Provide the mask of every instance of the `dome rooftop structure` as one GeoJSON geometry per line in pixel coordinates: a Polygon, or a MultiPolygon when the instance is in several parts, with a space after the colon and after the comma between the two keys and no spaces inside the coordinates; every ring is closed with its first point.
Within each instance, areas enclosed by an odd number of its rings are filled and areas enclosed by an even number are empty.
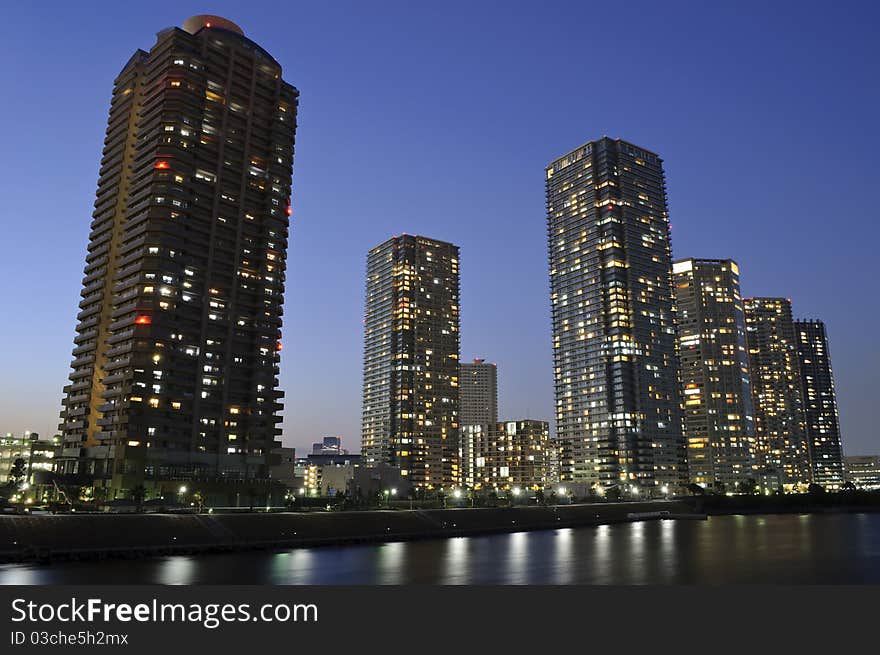
{"type": "Polygon", "coordinates": [[[183,24],[183,29],[191,34],[194,34],[204,28],[218,28],[233,32],[244,37],[244,31],[237,25],[229,20],[219,16],[204,14],[189,17],[183,24]]]}

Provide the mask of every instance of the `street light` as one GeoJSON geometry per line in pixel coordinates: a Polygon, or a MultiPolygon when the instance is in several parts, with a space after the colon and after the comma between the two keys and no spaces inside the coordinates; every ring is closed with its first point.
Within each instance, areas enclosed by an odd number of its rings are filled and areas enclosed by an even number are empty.
{"type": "Polygon", "coordinates": [[[458,499],[461,497],[462,493],[460,489],[455,489],[453,492],[454,497],[457,499],[458,499]]]}

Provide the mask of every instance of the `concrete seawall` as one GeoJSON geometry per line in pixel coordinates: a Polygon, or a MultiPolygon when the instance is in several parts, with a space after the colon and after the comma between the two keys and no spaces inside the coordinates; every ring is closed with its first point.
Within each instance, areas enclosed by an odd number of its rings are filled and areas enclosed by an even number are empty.
{"type": "Polygon", "coordinates": [[[11,562],[114,557],[142,557],[181,553],[217,552],[248,549],[266,549],[449,537],[585,526],[634,520],[629,514],[665,512],[678,516],[703,517],[694,513],[693,504],[681,501],[655,501],[638,503],[609,503],[544,507],[485,508],[350,512],[190,514],[132,514],[28,515],[0,516],[0,561],[11,562]]]}

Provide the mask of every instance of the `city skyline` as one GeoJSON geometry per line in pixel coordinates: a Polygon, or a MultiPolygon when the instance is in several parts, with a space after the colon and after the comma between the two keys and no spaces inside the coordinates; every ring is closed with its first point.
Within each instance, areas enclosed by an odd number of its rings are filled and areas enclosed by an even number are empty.
{"type": "MultiPolygon", "coordinates": [[[[333,308],[316,304],[320,291],[310,288],[308,270],[327,252],[316,246],[321,240],[322,218],[334,214],[333,204],[318,211],[308,177],[319,174],[321,162],[303,165],[300,151],[294,181],[294,198],[301,194],[308,212],[301,220],[295,205],[288,292],[285,316],[293,318],[285,328],[281,386],[287,393],[284,443],[302,447],[322,434],[342,434],[350,444],[357,441],[359,418],[360,318],[363,310],[360,288],[363,251],[391,235],[402,232],[427,234],[462,245],[462,287],[462,361],[478,355],[497,362],[506,371],[503,404],[506,415],[552,419],[552,372],[546,292],[540,171],[545,162],[568,151],[572,145],[606,133],[636,142],[663,154],[669,181],[674,257],[714,256],[735,258],[742,265],[744,296],[781,295],[792,298],[798,316],[816,316],[827,323],[841,410],[841,434],[847,454],[871,453],[879,449],[868,430],[869,402],[857,403],[870,378],[870,343],[846,312],[848,294],[837,292],[838,276],[814,280],[814,266],[795,264],[797,256],[773,257],[763,240],[753,240],[749,247],[725,237],[699,235],[721,225],[721,219],[702,217],[712,205],[691,205],[694,197],[711,195],[708,189],[688,182],[688,174],[695,175],[681,150],[672,147],[669,139],[643,128],[630,129],[625,121],[590,120],[573,129],[571,124],[531,145],[528,154],[516,153],[517,166],[528,184],[528,194],[509,194],[528,201],[513,208],[517,219],[506,234],[505,250],[512,250],[520,267],[510,267],[510,253],[503,258],[486,260],[488,239],[496,220],[503,220],[513,204],[509,199],[486,226],[467,224],[494,207],[494,196],[466,219],[441,221],[433,210],[414,220],[408,211],[395,212],[393,220],[373,226],[367,237],[361,233],[340,252],[339,267],[347,272],[330,283],[347,290],[333,308]],[[335,326],[315,354],[306,356],[308,335],[344,316],[344,329],[335,326]],[[490,316],[518,313],[524,319],[525,329],[510,329],[480,316],[474,309],[485,305],[490,316]],[[499,288],[497,270],[505,270],[520,293],[513,296],[499,288]],[[318,381],[308,389],[295,381],[314,369],[318,381]],[[314,368],[329,357],[331,372],[314,368]],[[302,322],[306,307],[311,308],[312,323],[302,322]],[[335,383],[341,379],[346,381],[339,392],[335,383]],[[492,340],[495,331],[501,332],[501,338],[492,340]],[[342,408],[329,415],[328,407],[342,408]],[[676,210],[690,205],[689,213],[676,210]],[[815,285],[814,293],[802,292],[815,285]],[[297,177],[302,167],[306,178],[297,177]],[[506,268],[493,266],[508,261],[506,268]],[[342,376],[338,367],[344,361],[342,376]]],[[[77,167],[74,185],[85,190],[52,201],[63,209],[50,225],[60,228],[47,239],[47,248],[59,262],[41,275],[52,289],[43,308],[9,291],[25,325],[35,318],[21,349],[36,363],[22,372],[22,379],[3,390],[21,413],[4,410],[2,430],[18,432],[28,429],[49,435],[59,408],[57,401],[69,356],[70,318],[73,314],[91,201],[85,198],[93,192],[95,156],[82,156],[75,146],[60,165],[57,161],[45,174],[43,180],[54,187],[56,173],[70,163],[77,167]]],[[[239,23],[278,57],[308,102],[309,90],[297,60],[261,35],[272,30],[239,10],[216,9],[239,23]]],[[[732,207],[762,216],[761,229],[771,231],[779,242],[788,232],[779,229],[786,219],[802,218],[799,208],[791,206],[788,214],[760,207],[762,199],[775,208],[771,198],[749,195],[747,205],[729,196],[732,207]]],[[[173,17],[135,21],[135,29],[126,26],[126,42],[148,43],[153,33],[197,10],[175,9],[173,17]]],[[[102,105],[86,122],[93,127],[106,114],[107,88],[112,79],[101,66],[93,84],[104,89],[86,100],[93,108],[102,105]]],[[[718,165],[729,153],[708,149],[696,161],[707,167],[718,165]]],[[[487,149],[488,143],[477,139],[473,152],[485,159],[498,152],[509,157],[509,152],[487,149]]],[[[516,181],[491,180],[491,189],[506,194],[516,181]]],[[[93,131],[82,137],[91,153],[100,142],[100,135],[93,131]]],[[[814,187],[789,181],[789,190],[807,195],[814,187]]],[[[834,234],[814,233],[811,238],[818,245],[835,240],[834,234]]],[[[4,364],[17,365],[19,353],[4,349],[4,364]]],[[[19,191],[16,186],[6,192],[13,201],[10,211],[16,212],[19,191]]],[[[9,326],[7,339],[23,339],[19,326],[9,326]]],[[[25,163],[42,159],[35,146],[31,146],[34,155],[23,156],[25,163]]],[[[320,148],[319,133],[308,137],[312,149],[320,148]]],[[[375,210],[382,211],[384,200],[370,195],[375,210]]],[[[15,253],[4,266],[16,267],[20,261],[15,253]]],[[[61,193],[69,182],[72,173],[61,181],[61,193]]],[[[449,204],[440,203],[442,210],[452,215],[449,204]]],[[[376,150],[369,158],[383,159],[382,153],[376,150]]],[[[313,70],[305,75],[314,79],[321,72],[313,70]]],[[[111,61],[117,55],[106,52],[102,56],[111,61]]],[[[33,258],[36,250],[20,249],[33,258]]],[[[420,138],[413,129],[410,138],[418,142],[420,138]]],[[[759,225],[751,222],[752,235],[759,225]]],[[[459,187],[449,186],[451,196],[459,187]]],[[[17,224],[12,229],[29,229],[17,224]]]]}

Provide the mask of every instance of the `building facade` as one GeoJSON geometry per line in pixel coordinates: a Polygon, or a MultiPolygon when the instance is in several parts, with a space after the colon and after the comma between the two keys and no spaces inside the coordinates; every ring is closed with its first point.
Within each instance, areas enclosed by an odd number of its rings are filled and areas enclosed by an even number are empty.
{"type": "Polygon", "coordinates": [[[64,439],[58,471],[105,488],[109,496],[124,495],[140,484],[156,491],[184,480],[268,480],[268,458],[278,436],[282,393],[278,388],[282,313],[298,91],[282,79],[281,65],[230,21],[214,16],[195,16],[179,28],[162,29],[149,53],[138,49],[115,79],[86,260],[70,382],[64,389],[61,431],[64,439]]]}
{"type": "Polygon", "coordinates": [[[585,144],[551,163],[545,171],[557,434],[561,446],[560,479],[600,487],[619,487],[624,493],[653,495],[666,485],[686,485],[687,477],[680,402],[673,308],[671,249],[664,174],[660,156],[624,141],[605,138],[585,144]]]}
{"type": "Polygon", "coordinates": [[[756,452],[759,467],[766,474],[778,474],[784,488],[790,490],[803,488],[812,481],[805,427],[800,377],[798,365],[797,341],[790,301],[784,298],[762,297],[746,299],[744,303],[747,331],[747,342],[755,418],[756,452]]]}
{"type": "Polygon", "coordinates": [[[497,365],[486,363],[484,359],[475,359],[470,363],[461,364],[460,387],[460,428],[459,455],[460,485],[470,489],[480,484],[482,479],[478,475],[486,472],[477,470],[478,459],[485,466],[485,453],[491,448],[490,441],[495,441],[498,418],[497,381],[497,365]]]}
{"type": "Polygon", "coordinates": [[[845,474],[846,481],[850,483],[859,489],[870,490],[880,490],[880,455],[869,455],[865,456],[844,456],[845,474]]]}
{"type": "Polygon", "coordinates": [[[54,468],[55,456],[60,445],[60,441],[57,436],[50,439],[44,439],[36,432],[25,431],[21,434],[7,433],[0,437],[0,486],[6,483],[14,472],[23,482],[34,483],[35,474],[38,478],[41,473],[50,473],[54,468]],[[16,462],[20,463],[21,467],[16,467],[16,462]]]}
{"type": "Polygon", "coordinates": [[[482,359],[474,359],[472,363],[461,363],[460,386],[460,425],[485,425],[494,426],[498,421],[498,397],[497,366],[482,359]]]}
{"type": "Polygon", "coordinates": [[[362,428],[362,453],[368,465],[384,464],[398,467],[414,488],[435,490],[459,483],[459,249],[456,245],[419,236],[404,235],[392,238],[370,251],[367,259],[362,428]]]}
{"type": "Polygon", "coordinates": [[[803,396],[805,424],[813,482],[829,489],[839,489],[844,482],[841,436],[828,339],[824,323],[817,320],[799,320],[794,323],[797,342],[798,362],[803,396]]]}
{"type": "Polygon", "coordinates": [[[345,454],[348,452],[342,448],[342,438],[338,436],[324,436],[321,442],[313,443],[312,446],[312,454],[345,454]]]}
{"type": "Polygon", "coordinates": [[[674,263],[673,268],[684,418],[684,431],[688,445],[688,469],[690,482],[721,492],[737,490],[740,484],[748,481],[757,482],[755,454],[755,434],[743,303],[740,292],[739,267],[733,260],[685,259],[674,263]]]}

